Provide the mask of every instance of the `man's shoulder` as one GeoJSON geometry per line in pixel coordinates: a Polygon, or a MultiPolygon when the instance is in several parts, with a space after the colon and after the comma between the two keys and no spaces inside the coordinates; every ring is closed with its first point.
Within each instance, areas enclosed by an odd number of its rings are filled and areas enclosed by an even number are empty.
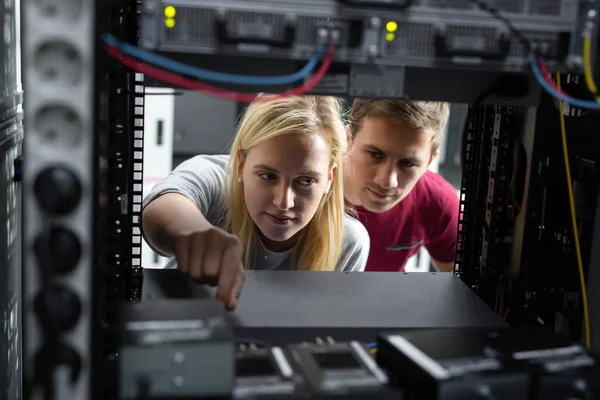
{"type": "Polygon", "coordinates": [[[455,213],[457,210],[459,196],[457,190],[447,181],[443,177],[436,173],[428,170],[422,177],[418,183],[415,192],[416,197],[415,201],[419,204],[427,208],[436,208],[440,210],[450,210],[455,213]]]}
{"type": "Polygon", "coordinates": [[[437,195],[450,196],[457,197],[457,192],[455,188],[444,178],[440,175],[432,171],[428,170],[422,177],[419,182],[420,186],[426,190],[428,194],[437,195]]]}

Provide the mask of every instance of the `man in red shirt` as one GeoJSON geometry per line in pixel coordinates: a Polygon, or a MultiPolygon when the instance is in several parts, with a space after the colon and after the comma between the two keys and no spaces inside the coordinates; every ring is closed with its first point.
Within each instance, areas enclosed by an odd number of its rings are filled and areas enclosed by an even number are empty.
{"type": "Polygon", "coordinates": [[[430,254],[433,266],[439,271],[453,271],[459,202],[455,189],[439,175],[426,169],[438,154],[438,148],[449,118],[449,104],[442,102],[433,102],[363,99],[357,99],[353,102],[348,132],[353,143],[344,164],[344,181],[346,200],[357,210],[359,219],[368,230],[371,240],[370,252],[365,271],[403,271],[406,261],[424,246],[430,254]]]}

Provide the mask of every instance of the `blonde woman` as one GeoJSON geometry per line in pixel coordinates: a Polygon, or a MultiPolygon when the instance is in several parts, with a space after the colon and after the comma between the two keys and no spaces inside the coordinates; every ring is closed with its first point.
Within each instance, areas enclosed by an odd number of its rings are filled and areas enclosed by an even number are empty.
{"type": "Polygon", "coordinates": [[[217,286],[217,298],[229,309],[234,309],[244,281],[244,269],[328,271],[363,271],[368,257],[370,241],[363,224],[344,213],[343,175],[341,170],[347,142],[339,101],[332,97],[302,96],[280,99],[265,95],[248,107],[238,129],[230,154],[213,156],[199,155],[181,164],[164,180],[156,185],[144,201],[143,222],[144,237],[155,252],[167,256],[174,256],[167,268],[176,266],[192,279],[217,286]]]}

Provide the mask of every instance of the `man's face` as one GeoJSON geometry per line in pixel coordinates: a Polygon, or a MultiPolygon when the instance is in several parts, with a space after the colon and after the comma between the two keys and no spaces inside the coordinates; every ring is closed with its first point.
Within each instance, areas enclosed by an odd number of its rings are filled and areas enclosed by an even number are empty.
{"type": "Polygon", "coordinates": [[[415,129],[403,124],[397,124],[385,118],[379,117],[368,117],[363,120],[361,128],[355,135],[351,150],[346,159],[345,173],[346,179],[344,180],[346,199],[356,206],[361,206],[372,212],[384,212],[389,210],[405,198],[425,172],[437,153],[432,154],[431,147],[434,132],[427,129],[415,129]]]}

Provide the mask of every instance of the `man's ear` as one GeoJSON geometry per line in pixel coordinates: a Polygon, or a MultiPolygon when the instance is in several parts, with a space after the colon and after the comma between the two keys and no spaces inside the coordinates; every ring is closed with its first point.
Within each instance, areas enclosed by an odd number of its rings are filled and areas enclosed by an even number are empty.
{"type": "Polygon", "coordinates": [[[434,153],[433,151],[431,155],[427,166],[429,167],[430,165],[435,159],[439,154],[439,150],[436,150],[434,153]]]}
{"type": "Polygon", "coordinates": [[[348,150],[350,151],[352,148],[354,141],[354,139],[350,129],[350,124],[346,125],[346,135],[348,150]]]}

